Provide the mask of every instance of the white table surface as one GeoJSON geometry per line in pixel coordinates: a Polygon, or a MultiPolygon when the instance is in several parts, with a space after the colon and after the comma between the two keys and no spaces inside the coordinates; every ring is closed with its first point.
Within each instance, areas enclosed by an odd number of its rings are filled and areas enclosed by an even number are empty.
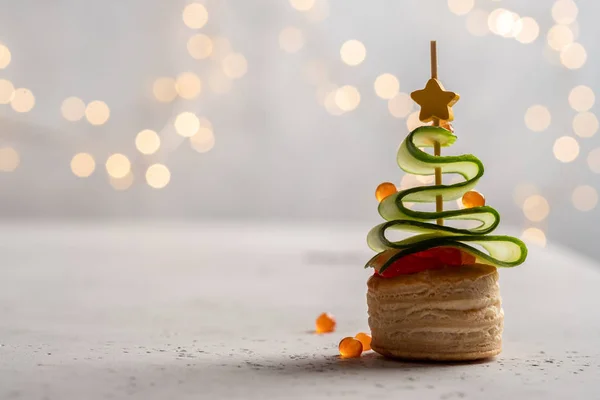
{"type": "Polygon", "coordinates": [[[172,399],[227,398],[252,399],[294,398],[501,399],[600,399],[600,265],[551,244],[547,249],[532,248],[527,265],[500,273],[505,312],[504,352],[493,361],[471,364],[418,364],[389,361],[369,352],[359,359],[343,360],[337,357],[337,342],[343,337],[367,330],[365,295],[368,272],[361,267],[371,254],[364,242],[367,227],[305,227],[240,225],[107,224],[65,225],[48,223],[41,225],[12,223],[0,225],[0,399],[172,399]],[[321,336],[310,333],[317,315],[324,310],[336,315],[339,327],[335,333],[321,336]]]}

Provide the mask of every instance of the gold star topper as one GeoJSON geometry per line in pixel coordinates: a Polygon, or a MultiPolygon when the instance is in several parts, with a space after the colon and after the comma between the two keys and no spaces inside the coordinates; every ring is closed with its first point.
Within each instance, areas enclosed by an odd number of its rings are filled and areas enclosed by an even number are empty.
{"type": "Polygon", "coordinates": [[[454,117],[452,107],[460,98],[458,94],[449,91],[445,91],[440,81],[435,78],[430,78],[424,89],[415,91],[411,93],[411,98],[422,107],[419,115],[419,119],[424,122],[428,122],[437,119],[443,121],[453,121],[454,117]]]}

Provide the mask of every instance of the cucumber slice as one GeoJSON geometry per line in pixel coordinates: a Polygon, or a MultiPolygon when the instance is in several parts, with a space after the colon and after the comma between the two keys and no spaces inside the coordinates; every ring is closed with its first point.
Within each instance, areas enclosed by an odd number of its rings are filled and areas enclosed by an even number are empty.
{"type": "Polygon", "coordinates": [[[457,247],[475,256],[478,261],[498,267],[513,267],[523,263],[527,255],[527,248],[521,240],[508,236],[486,236],[496,228],[500,221],[500,214],[491,207],[485,206],[459,210],[450,210],[439,212],[428,212],[412,210],[406,207],[405,203],[414,203],[435,202],[436,196],[441,196],[445,201],[456,200],[475,187],[484,172],[483,163],[474,155],[446,156],[433,156],[423,151],[418,147],[433,147],[436,140],[443,147],[451,146],[457,138],[453,133],[441,127],[423,126],[412,131],[403,142],[398,150],[397,161],[401,169],[409,173],[419,175],[434,175],[437,167],[444,173],[459,173],[466,181],[448,185],[437,185],[407,189],[387,197],[379,204],[378,211],[387,222],[374,227],[367,236],[368,245],[379,253],[367,263],[366,268],[371,267],[382,273],[392,262],[403,256],[436,247],[444,246],[457,247]],[[467,220],[480,222],[475,228],[464,229],[438,225],[434,222],[439,218],[447,220],[467,220]],[[400,241],[391,241],[386,238],[387,230],[400,230],[417,233],[417,235],[400,241]],[[481,246],[485,251],[477,249],[473,245],[481,246]]]}

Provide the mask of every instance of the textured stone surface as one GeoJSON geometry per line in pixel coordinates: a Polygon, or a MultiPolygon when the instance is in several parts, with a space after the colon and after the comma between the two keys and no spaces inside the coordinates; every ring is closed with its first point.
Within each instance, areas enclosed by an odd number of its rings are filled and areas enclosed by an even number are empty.
{"type": "Polygon", "coordinates": [[[597,264],[554,245],[544,250],[533,248],[527,265],[499,272],[505,312],[504,352],[492,362],[471,364],[416,364],[387,361],[370,352],[359,359],[339,360],[336,345],[341,338],[367,329],[365,283],[369,273],[361,267],[371,253],[364,247],[365,227],[330,227],[297,228],[221,225],[176,226],[172,225],[12,225],[0,226],[1,265],[0,276],[0,399],[87,399],[124,398],[149,400],[215,398],[347,398],[490,399],[525,398],[529,399],[600,398],[600,323],[597,308],[600,303],[600,271],[597,264]],[[315,317],[324,310],[337,316],[337,332],[321,336],[311,334],[315,317]]]}

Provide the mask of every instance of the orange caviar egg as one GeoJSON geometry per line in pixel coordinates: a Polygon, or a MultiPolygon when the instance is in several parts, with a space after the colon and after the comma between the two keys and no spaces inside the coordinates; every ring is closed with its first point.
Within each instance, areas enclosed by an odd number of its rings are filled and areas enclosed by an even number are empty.
{"type": "Polygon", "coordinates": [[[366,333],[363,332],[359,332],[355,337],[356,339],[360,341],[362,345],[363,351],[366,351],[371,350],[371,340],[372,340],[371,336],[366,333]]]}
{"type": "Polygon", "coordinates": [[[386,182],[379,184],[375,192],[375,195],[378,201],[380,202],[387,197],[398,192],[396,187],[393,183],[387,182],[386,182]]]}
{"type": "Polygon", "coordinates": [[[462,198],[462,203],[466,209],[467,208],[480,207],[485,205],[485,200],[484,196],[480,193],[476,191],[470,191],[466,193],[465,193],[462,198]]]}
{"type": "Polygon", "coordinates": [[[355,358],[360,356],[363,350],[363,346],[361,342],[355,338],[349,337],[345,337],[340,341],[339,346],[339,352],[342,358],[355,358]]]}
{"type": "Polygon", "coordinates": [[[335,319],[331,314],[327,313],[321,313],[316,320],[316,333],[329,333],[335,330],[336,323],[335,319]]]}

